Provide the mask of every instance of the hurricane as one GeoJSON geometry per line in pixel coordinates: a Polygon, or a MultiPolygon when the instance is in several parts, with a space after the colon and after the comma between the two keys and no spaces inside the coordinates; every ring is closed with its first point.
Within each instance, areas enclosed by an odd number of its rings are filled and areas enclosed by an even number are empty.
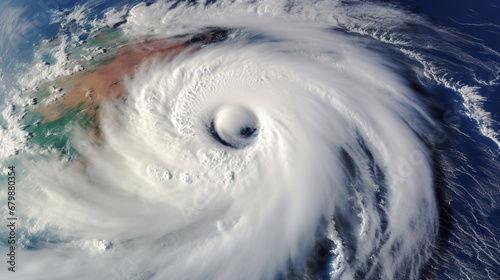
{"type": "Polygon", "coordinates": [[[50,2],[31,22],[52,27],[50,35],[27,34],[19,18],[28,9],[2,4],[2,50],[11,56],[2,56],[1,89],[3,94],[0,161],[2,165],[2,215],[7,226],[0,229],[3,266],[0,274],[12,279],[495,279],[500,278],[499,221],[499,156],[500,144],[497,89],[500,70],[500,54],[473,35],[433,22],[430,18],[390,1],[222,1],[113,1],[50,2]]]}

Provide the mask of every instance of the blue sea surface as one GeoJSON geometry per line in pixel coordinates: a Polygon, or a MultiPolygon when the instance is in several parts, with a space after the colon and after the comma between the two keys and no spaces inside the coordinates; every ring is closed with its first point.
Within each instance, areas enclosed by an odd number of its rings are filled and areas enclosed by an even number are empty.
{"type": "MultiPolygon", "coordinates": [[[[415,13],[428,16],[433,24],[455,29],[463,33],[463,36],[471,39],[479,44],[486,46],[498,53],[500,52],[500,3],[498,0],[464,1],[442,0],[438,1],[428,0],[399,0],[398,2],[404,7],[415,13]]],[[[487,87],[485,95],[488,99],[484,106],[487,111],[492,113],[495,120],[500,121],[500,88],[497,79],[497,84],[487,87]]],[[[497,59],[489,54],[482,52],[480,48],[472,48],[468,46],[470,54],[488,64],[495,64],[497,68],[499,67],[497,59]]],[[[476,69],[476,76],[484,80],[493,80],[496,78],[490,73],[481,72],[481,69],[476,69]]],[[[474,82],[470,76],[471,80],[463,82],[474,82]]]]}
{"type": "MultiPolygon", "coordinates": [[[[500,256],[498,252],[500,232],[500,209],[498,201],[500,182],[498,170],[499,161],[497,145],[478,131],[477,124],[464,116],[462,106],[455,106],[460,100],[441,86],[441,102],[453,110],[454,115],[461,116],[452,123],[442,119],[444,125],[449,127],[458,126],[464,134],[451,132],[452,139],[446,143],[452,147],[450,157],[455,158],[456,169],[453,173],[457,178],[458,184],[444,187],[441,192],[440,211],[441,233],[437,253],[424,278],[441,279],[494,279],[500,275],[500,256]],[[498,172],[487,172],[488,165],[498,172]],[[492,182],[489,187],[483,187],[483,182],[492,182]]],[[[427,15],[434,24],[457,30],[472,41],[477,42],[478,46],[467,46],[467,52],[484,63],[499,69],[498,58],[483,52],[479,45],[486,46],[498,53],[500,49],[500,2],[495,0],[475,1],[464,1],[400,0],[401,4],[416,13],[427,15]]],[[[496,130],[500,121],[500,90],[498,77],[483,71],[478,67],[475,71],[475,77],[464,77],[463,84],[475,84],[477,79],[493,82],[480,89],[481,95],[485,97],[484,108],[491,114],[496,130]]]]}

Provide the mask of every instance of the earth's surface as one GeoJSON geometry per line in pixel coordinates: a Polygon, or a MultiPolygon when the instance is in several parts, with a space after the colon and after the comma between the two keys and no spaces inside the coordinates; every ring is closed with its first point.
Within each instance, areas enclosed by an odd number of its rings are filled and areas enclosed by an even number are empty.
{"type": "Polygon", "coordinates": [[[499,4],[493,1],[479,3],[419,1],[79,1],[6,1],[0,4],[0,91],[0,109],[1,215],[7,225],[0,228],[2,263],[0,275],[4,279],[500,279],[500,176],[500,97],[498,93],[500,78],[499,4]]]}

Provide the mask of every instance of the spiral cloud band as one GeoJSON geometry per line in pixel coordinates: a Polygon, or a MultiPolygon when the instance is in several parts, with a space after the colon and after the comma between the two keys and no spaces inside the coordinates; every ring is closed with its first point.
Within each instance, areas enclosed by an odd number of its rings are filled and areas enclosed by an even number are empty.
{"type": "MultiPolygon", "coordinates": [[[[96,32],[105,26],[117,25],[123,37],[108,44],[130,40],[167,41],[171,52],[159,55],[160,51],[138,63],[133,72],[125,72],[120,82],[124,93],[98,105],[97,132],[92,133],[71,121],[64,128],[77,155],[26,143],[23,180],[29,191],[23,192],[21,214],[26,224],[25,243],[38,249],[23,251],[24,279],[314,279],[321,276],[330,279],[418,279],[434,251],[439,226],[438,203],[435,196],[435,170],[439,169],[431,155],[440,131],[416,88],[406,79],[408,71],[401,62],[418,56],[418,52],[404,45],[411,40],[390,26],[426,23],[421,19],[387,5],[354,2],[350,5],[329,1],[252,1],[210,1],[192,4],[183,2],[160,1],[151,5],[141,4],[110,10],[102,21],[95,21],[96,32]],[[394,30],[394,35],[379,33],[384,30],[394,30]],[[35,234],[50,242],[35,241],[35,234]],[[384,44],[391,46],[391,51],[382,51],[384,44]]],[[[64,67],[73,67],[67,57],[63,68],[59,63],[31,71],[42,79],[60,77],[64,67]]],[[[78,8],[60,17],[61,22],[85,22],[87,14],[78,8]]],[[[496,139],[486,114],[477,117],[469,115],[483,127],[484,135],[496,139]]],[[[39,102],[41,108],[64,98],[64,88],[54,87],[55,98],[39,102]]],[[[86,98],[92,102],[99,99],[89,91],[86,98]]],[[[480,103],[471,102],[473,108],[481,110],[480,103]]],[[[72,40],[62,42],[67,49],[72,40]]]]}

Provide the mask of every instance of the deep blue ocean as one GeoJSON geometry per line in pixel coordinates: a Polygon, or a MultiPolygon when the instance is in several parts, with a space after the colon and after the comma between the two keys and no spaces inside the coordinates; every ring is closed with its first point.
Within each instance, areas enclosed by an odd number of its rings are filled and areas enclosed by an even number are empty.
{"type": "MultiPolygon", "coordinates": [[[[491,255],[491,259],[496,260],[487,265],[482,260],[487,255],[486,251],[489,246],[500,246],[498,242],[500,223],[500,209],[496,199],[490,202],[477,200],[473,197],[479,192],[490,193],[492,197],[498,197],[500,182],[498,167],[496,174],[481,171],[480,167],[485,161],[485,150],[491,149],[493,162],[499,163],[498,146],[479,134],[474,124],[463,118],[458,122],[471,137],[454,135],[460,137],[447,143],[458,148],[468,158],[462,165],[469,165],[463,170],[472,169],[478,180],[492,181],[496,188],[480,190],[476,188],[478,182],[467,172],[457,174],[461,185],[457,191],[443,190],[443,195],[448,198],[441,201],[441,210],[442,250],[450,250],[454,260],[447,261],[448,265],[438,266],[433,274],[433,279],[465,279],[464,275],[449,273],[449,267],[455,264],[465,267],[472,267],[478,271],[492,271],[496,273],[479,275],[468,274],[467,278],[474,279],[487,279],[485,275],[492,279],[498,277],[500,268],[498,251],[491,255]],[[472,245],[465,248],[448,245],[454,243],[464,235],[454,233],[463,221],[467,221],[472,225],[474,240],[491,238],[496,241],[490,245],[484,243],[476,246],[472,245]],[[485,213],[482,208],[481,203],[491,203],[491,208],[485,213]],[[455,195],[461,197],[454,202],[447,205],[447,199],[454,200],[455,195]]],[[[495,0],[475,1],[441,1],[410,0],[406,1],[393,1],[400,3],[416,13],[427,15],[434,24],[441,25],[461,31],[466,36],[470,36],[474,41],[479,42],[498,52],[500,48],[500,2],[495,0]]],[[[498,84],[489,86],[483,89],[488,99],[484,106],[498,123],[500,119],[500,88],[498,84]]],[[[487,63],[498,63],[498,59],[482,53],[479,49],[469,48],[469,53],[487,63]]],[[[450,97],[448,90],[441,88],[443,99],[440,101],[451,109],[457,101],[450,97]]],[[[486,77],[491,74],[477,71],[477,76],[486,77]]],[[[445,127],[447,122],[443,120],[445,127]]]]}

